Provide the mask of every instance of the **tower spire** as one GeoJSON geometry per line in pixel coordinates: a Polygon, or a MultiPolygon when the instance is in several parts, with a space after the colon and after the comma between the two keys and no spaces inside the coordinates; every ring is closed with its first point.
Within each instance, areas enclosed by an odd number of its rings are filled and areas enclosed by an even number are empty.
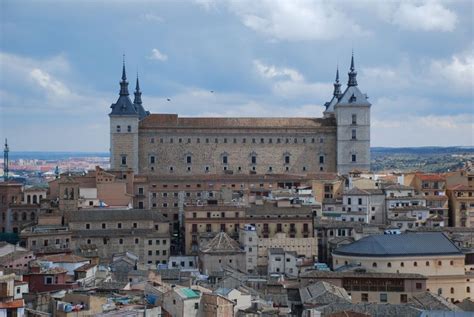
{"type": "Polygon", "coordinates": [[[334,85],[334,91],[333,95],[337,98],[341,98],[340,97],[342,94],[341,89],[341,85],[339,81],[339,72],[338,67],[337,65],[336,76],[336,77],[334,85]]]}
{"type": "Polygon", "coordinates": [[[142,94],[140,90],[139,81],[138,73],[137,71],[136,86],[134,94],[135,98],[134,99],[134,104],[138,104],[140,105],[142,104],[141,95],[142,94]]]}
{"type": "Polygon", "coordinates": [[[357,86],[357,78],[356,80],[357,72],[355,71],[354,60],[354,53],[352,50],[351,63],[350,72],[347,74],[349,75],[348,86],[357,86]]]}
{"type": "Polygon", "coordinates": [[[7,138],[5,139],[4,156],[4,181],[7,182],[9,177],[9,149],[8,145],[7,138]]]}
{"type": "Polygon", "coordinates": [[[128,88],[128,84],[126,76],[125,59],[125,55],[123,55],[123,62],[122,75],[122,79],[120,83],[120,95],[123,96],[127,96],[129,95],[128,88]]]}

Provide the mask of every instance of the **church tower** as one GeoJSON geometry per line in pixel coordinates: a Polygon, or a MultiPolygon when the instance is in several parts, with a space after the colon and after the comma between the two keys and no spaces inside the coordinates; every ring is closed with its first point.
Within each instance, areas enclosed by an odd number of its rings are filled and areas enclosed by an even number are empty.
{"type": "Polygon", "coordinates": [[[368,101],[368,97],[359,90],[356,77],[357,75],[354,64],[354,57],[352,54],[348,85],[345,91],[339,96],[338,101],[334,106],[334,111],[337,127],[337,172],[341,174],[347,174],[353,170],[370,171],[370,111],[371,105],[368,101]]]}
{"type": "MultiPolygon", "coordinates": [[[[139,108],[131,100],[129,96],[127,77],[126,76],[125,62],[123,62],[122,77],[120,84],[120,91],[118,101],[110,106],[112,110],[109,115],[110,121],[110,157],[111,169],[116,170],[127,170],[131,169],[138,174],[139,131],[140,109],[146,114],[141,104],[141,92],[138,90],[139,102],[139,108]]],[[[137,83],[138,86],[138,78],[137,83]]]]}

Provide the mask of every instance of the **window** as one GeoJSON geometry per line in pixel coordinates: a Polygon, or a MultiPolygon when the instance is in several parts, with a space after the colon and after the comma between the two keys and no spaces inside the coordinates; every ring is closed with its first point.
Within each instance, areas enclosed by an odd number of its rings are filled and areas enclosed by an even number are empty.
{"type": "Polygon", "coordinates": [[[199,303],[194,303],[194,309],[197,310],[199,309],[199,303]]]}
{"type": "Polygon", "coordinates": [[[289,155],[285,155],[285,164],[290,164],[290,156],[289,155]]]}
{"type": "Polygon", "coordinates": [[[122,223],[117,223],[117,228],[120,229],[122,228],[122,223]]]}
{"type": "Polygon", "coordinates": [[[150,156],[150,164],[155,164],[155,156],[150,156]]]}
{"type": "Polygon", "coordinates": [[[415,261],[413,265],[416,267],[417,267],[417,262],[415,261]]]}
{"type": "Polygon", "coordinates": [[[228,164],[228,156],[226,155],[225,154],[222,158],[222,163],[224,164],[228,164]]]}
{"type": "Polygon", "coordinates": [[[352,129],[352,135],[351,136],[352,140],[355,140],[356,138],[356,130],[354,129],[352,129]]]}
{"type": "Polygon", "coordinates": [[[358,198],[358,204],[361,205],[362,205],[362,198],[358,198]]]}
{"type": "Polygon", "coordinates": [[[375,262],[373,262],[372,267],[376,268],[377,267],[377,263],[375,262]]]}
{"type": "Polygon", "coordinates": [[[452,286],[450,289],[450,293],[453,294],[454,294],[454,289],[452,286]]]}
{"type": "Polygon", "coordinates": [[[86,224],[86,229],[90,229],[90,224],[86,224]]]}
{"type": "Polygon", "coordinates": [[[438,266],[442,266],[442,261],[438,261],[438,266]]]}
{"type": "Polygon", "coordinates": [[[387,267],[391,268],[392,267],[391,262],[388,262],[387,265],[387,267]]]}
{"type": "Polygon", "coordinates": [[[348,198],[347,200],[347,204],[349,204],[350,206],[351,202],[351,198],[348,198]]]}
{"type": "Polygon", "coordinates": [[[116,132],[120,133],[121,131],[121,127],[122,126],[118,125],[116,127],[116,132]]]}
{"type": "Polygon", "coordinates": [[[138,224],[137,223],[133,223],[133,228],[137,228],[138,226],[138,224]]]}
{"type": "Polygon", "coordinates": [[[470,288],[468,285],[466,288],[466,292],[469,293],[470,293],[470,288]]]}
{"type": "Polygon", "coordinates": [[[132,132],[132,130],[131,125],[128,125],[127,128],[127,132],[132,132]]]}
{"type": "Polygon", "coordinates": [[[400,265],[402,267],[404,267],[404,262],[401,262],[400,265]]]}
{"type": "Polygon", "coordinates": [[[408,300],[406,299],[408,299],[407,294],[400,294],[400,302],[403,303],[407,303],[408,300]]]}
{"type": "Polygon", "coordinates": [[[53,284],[53,277],[51,276],[46,276],[44,282],[44,284],[48,285],[53,284]]]}
{"type": "Polygon", "coordinates": [[[123,244],[123,240],[121,237],[119,240],[119,244],[122,245],[123,244]]]}
{"type": "Polygon", "coordinates": [[[139,239],[137,238],[135,238],[134,242],[135,240],[135,244],[139,244],[139,239]]]}
{"type": "Polygon", "coordinates": [[[106,224],[104,223],[102,223],[101,227],[102,225],[102,229],[106,229],[106,224]]]}
{"type": "Polygon", "coordinates": [[[126,155],[122,155],[121,158],[121,165],[127,165],[127,159],[126,155]]]}
{"type": "Polygon", "coordinates": [[[368,302],[368,293],[361,293],[361,302],[368,302]]]}
{"type": "Polygon", "coordinates": [[[352,114],[352,124],[355,125],[357,124],[357,115],[356,114],[352,114]]]}
{"type": "Polygon", "coordinates": [[[150,141],[150,143],[153,143],[151,144],[155,143],[155,139],[153,138],[151,138],[150,141]]]}
{"type": "Polygon", "coordinates": [[[186,158],[186,162],[187,164],[191,164],[192,162],[192,157],[189,155],[187,155],[186,158]]]}
{"type": "Polygon", "coordinates": [[[351,159],[352,162],[356,162],[356,154],[352,154],[351,159]]]}
{"type": "Polygon", "coordinates": [[[324,164],[324,155],[320,155],[319,158],[319,162],[320,164],[324,164]]]}
{"type": "Polygon", "coordinates": [[[380,293],[380,302],[384,303],[387,302],[387,293],[380,293]]]}
{"type": "Polygon", "coordinates": [[[256,164],[257,163],[257,159],[256,155],[252,155],[251,158],[251,162],[252,164],[256,164]]]}

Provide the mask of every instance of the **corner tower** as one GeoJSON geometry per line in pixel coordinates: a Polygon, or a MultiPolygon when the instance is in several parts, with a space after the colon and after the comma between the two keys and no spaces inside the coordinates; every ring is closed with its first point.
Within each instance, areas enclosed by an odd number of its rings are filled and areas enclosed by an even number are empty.
{"type": "Polygon", "coordinates": [[[370,111],[371,105],[368,101],[368,97],[359,90],[356,77],[357,75],[354,64],[354,57],[352,53],[348,84],[346,89],[338,99],[338,102],[334,106],[337,128],[337,171],[341,174],[347,174],[353,170],[370,171],[370,111]]]}
{"type": "Polygon", "coordinates": [[[111,169],[118,170],[126,170],[131,169],[136,173],[138,173],[139,136],[138,132],[140,116],[137,106],[133,104],[129,96],[127,77],[126,76],[125,62],[123,62],[122,77],[120,84],[120,91],[118,101],[110,106],[112,110],[109,115],[110,121],[110,157],[111,169]]]}

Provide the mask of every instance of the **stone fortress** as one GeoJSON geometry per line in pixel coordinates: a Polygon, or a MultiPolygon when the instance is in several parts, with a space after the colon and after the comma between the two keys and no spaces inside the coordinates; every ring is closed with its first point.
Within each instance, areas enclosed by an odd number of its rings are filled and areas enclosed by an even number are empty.
{"type": "Polygon", "coordinates": [[[323,118],[223,118],[181,117],[176,114],[151,114],[143,108],[138,76],[133,103],[129,95],[125,64],[123,66],[119,98],[111,107],[110,120],[110,149],[112,170],[132,170],[138,174],[153,176],[187,176],[209,174],[300,174],[324,172],[334,172],[346,174],[353,170],[370,171],[370,104],[367,96],[359,90],[357,82],[353,56],[352,56],[347,87],[342,92],[337,70],[332,99],[326,103],[323,118]]]}

